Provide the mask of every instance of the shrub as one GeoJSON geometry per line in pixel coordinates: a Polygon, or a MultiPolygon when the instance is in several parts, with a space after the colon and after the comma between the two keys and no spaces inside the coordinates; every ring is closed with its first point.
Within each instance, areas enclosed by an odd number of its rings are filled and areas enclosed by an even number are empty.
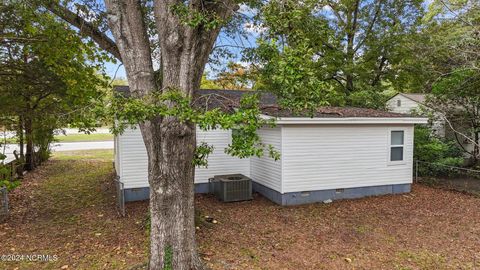
{"type": "Polygon", "coordinates": [[[456,171],[446,166],[453,166],[458,167],[464,165],[464,158],[462,157],[462,153],[454,141],[441,139],[435,136],[430,128],[423,126],[416,126],[415,129],[414,155],[414,159],[420,161],[427,162],[429,163],[421,163],[418,169],[420,175],[425,176],[448,176],[456,173],[456,171]]]}
{"type": "Polygon", "coordinates": [[[1,179],[0,182],[0,188],[2,187],[6,187],[8,191],[10,191],[14,189],[20,185],[20,181],[16,180],[12,181],[10,181],[6,179],[1,179]]]}

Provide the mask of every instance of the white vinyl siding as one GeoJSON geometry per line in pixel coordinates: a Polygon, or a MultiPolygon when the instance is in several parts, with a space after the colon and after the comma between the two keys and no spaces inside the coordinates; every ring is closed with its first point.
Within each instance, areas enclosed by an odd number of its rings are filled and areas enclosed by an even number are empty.
{"type": "Polygon", "coordinates": [[[148,162],[146,150],[140,130],[138,129],[127,129],[120,135],[118,135],[119,140],[118,144],[120,159],[119,157],[120,171],[120,181],[124,183],[124,188],[135,188],[148,187],[148,162]]]}
{"type": "Polygon", "coordinates": [[[398,126],[384,125],[290,125],[283,126],[282,149],[283,193],[294,192],[333,189],[412,183],[413,143],[413,125],[398,126]],[[390,131],[395,128],[405,131],[404,144],[404,163],[393,166],[389,163],[390,131]]]}
{"type": "Polygon", "coordinates": [[[116,175],[120,176],[120,163],[119,165],[120,156],[118,152],[119,150],[118,144],[119,140],[119,136],[115,135],[114,138],[114,164],[116,175]]]}
{"type": "Polygon", "coordinates": [[[208,183],[208,179],[213,177],[214,175],[235,174],[242,174],[250,177],[250,159],[246,158],[242,159],[230,156],[229,154],[225,153],[225,149],[231,142],[231,130],[220,130],[202,131],[197,128],[197,143],[205,142],[215,147],[213,151],[208,158],[208,167],[196,168],[195,175],[195,183],[208,183]]]}
{"type": "Polygon", "coordinates": [[[446,127],[448,128],[450,128],[446,126],[446,123],[441,116],[441,113],[434,112],[433,115],[434,120],[431,123],[431,127],[434,132],[437,136],[442,137],[442,138],[446,136],[446,127]]]}
{"type": "MultiPolygon", "coordinates": [[[[215,147],[208,159],[208,167],[196,168],[195,175],[195,183],[207,183],[209,178],[219,174],[235,174],[239,173],[248,176],[250,175],[250,160],[232,157],[223,151],[231,141],[231,130],[222,130],[202,131],[197,128],[197,143],[204,141],[215,147]]],[[[120,179],[124,184],[124,188],[133,188],[148,187],[148,159],[145,146],[139,129],[127,129],[124,133],[118,136],[118,143],[116,146],[116,152],[118,148],[119,164],[119,171],[120,179]]]]}
{"type": "Polygon", "coordinates": [[[402,95],[399,94],[387,101],[387,107],[390,111],[398,113],[410,114],[411,112],[415,110],[419,110],[419,108],[420,104],[417,102],[402,95]],[[399,101],[401,106],[397,106],[399,101]]]}
{"type": "MultiPolygon", "coordinates": [[[[261,158],[255,157],[251,157],[251,178],[256,182],[279,192],[282,192],[282,185],[281,171],[282,157],[276,161],[270,157],[268,153],[264,153],[264,154],[261,158]]],[[[275,128],[263,128],[258,130],[258,134],[260,137],[263,144],[267,146],[272,145],[281,155],[282,136],[280,126],[275,128]]]]}
{"type": "MultiPolygon", "coordinates": [[[[356,124],[322,124],[320,125],[280,125],[275,128],[263,128],[257,131],[264,145],[272,145],[281,155],[279,161],[275,161],[266,154],[260,158],[241,159],[230,156],[223,151],[231,141],[231,131],[217,130],[204,132],[197,130],[197,143],[204,141],[215,147],[214,152],[210,155],[208,168],[196,168],[195,183],[207,183],[209,178],[215,175],[240,173],[250,177],[256,182],[281,193],[321,190],[399,184],[407,184],[412,182],[413,147],[413,124],[396,125],[380,124],[376,125],[356,124]],[[391,130],[404,130],[404,160],[400,163],[390,163],[391,130]]],[[[147,156],[140,131],[136,129],[127,131],[118,137],[116,153],[119,175],[126,188],[148,187],[147,172],[147,156]]]]}

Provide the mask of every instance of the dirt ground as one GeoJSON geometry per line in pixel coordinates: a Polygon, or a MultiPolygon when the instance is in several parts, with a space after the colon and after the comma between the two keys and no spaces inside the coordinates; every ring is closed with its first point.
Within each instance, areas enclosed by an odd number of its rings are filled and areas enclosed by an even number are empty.
{"type": "Polygon", "coordinates": [[[223,204],[208,196],[202,196],[197,200],[197,204],[204,214],[212,216],[220,222],[212,228],[201,229],[199,233],[200,243],[204,258],[214,269],[480,269],[480,199],[467,195],[418,185],[413,187],[413,192],[407,195],[387,196],[335,202],[327,205],[320,204],[292,207],[279,207],[259,196],[255,197],[254,201],[234,204],[223,204]]]}
{"type": "Polygon", "coordinates": [[[439,178],[424,177],[418,180],[429,186],[436,187],[444,189],[454,190],[471,194],[478,196],[480,196],[480,175],[476,178],[466,176],[462,177],[445,177],[439,178]]]}
{"type": "MultiPolygon", "coordinates": [[[[386,196],[291,207],[280,207],[258,195],[252,201],[235,203],[220,203],[213,196],[197,195],[196,208],[202,217],[207,215],[216,219],[218,223],[199,222],[198,243],[201,255],[207,265],[215,269],[480,269],[480,198],[462,193],[432,188],[422,185],[415,185],[411,194],[386,196]]],[[[0,255],[17,254],[33,254],[58,255],[57,260],[47,262],[9,261],[0,261],[0,269],[82,269],[131,269],[146,262],[148,249],[148,239],[146,231],[147,215],[147,202],[127,204],[127,218],[119,217],[115,209],[115,193],[112,183],[112,161],[76,153],[74,161],[64,156],[48,162],[32,174],[27,175],[22,185],[10,194],[12,214],[7,223],[0,225],[0,255]]]]}

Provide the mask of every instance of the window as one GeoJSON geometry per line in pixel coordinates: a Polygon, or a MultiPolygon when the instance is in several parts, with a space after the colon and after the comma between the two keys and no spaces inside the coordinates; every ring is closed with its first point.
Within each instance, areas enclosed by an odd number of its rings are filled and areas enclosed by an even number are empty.
{"type": "Polygon", "coordinates": [[[401,107],[401,100],[399,100],[401,99],[397,100],[397,107],[401,107]]]}
{"type": "Polygon", "coordinates": [[[404,149],[404,131],[391,131],[390,155],[390,161],[403,161],[404,149]]]}

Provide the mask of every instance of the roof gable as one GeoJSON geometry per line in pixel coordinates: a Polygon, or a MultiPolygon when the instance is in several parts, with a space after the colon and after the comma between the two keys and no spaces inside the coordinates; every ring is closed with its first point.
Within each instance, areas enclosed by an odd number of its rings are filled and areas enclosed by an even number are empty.
{"type": "Polygon", "coordinates": [[[424,104],[426,99],[426,94],[416,93],[399,93],[388,100],[390,100],[400,95],[413,101],[417,103],[424,104]]]}

